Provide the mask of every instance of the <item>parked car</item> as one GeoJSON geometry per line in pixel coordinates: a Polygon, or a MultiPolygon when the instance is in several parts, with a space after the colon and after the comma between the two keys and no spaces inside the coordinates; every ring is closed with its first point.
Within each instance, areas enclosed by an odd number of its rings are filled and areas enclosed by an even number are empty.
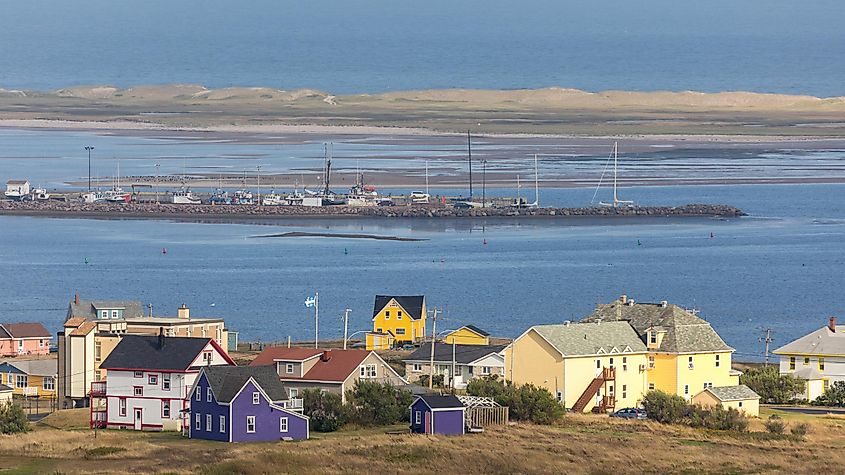
{"type": "Polygon", "coordinates": [[[609,415],[611,417],[627,419],[634,419],[643,420],[648,418],[647,412],[643,409],[637,408],[623,408],[609,415]]]}

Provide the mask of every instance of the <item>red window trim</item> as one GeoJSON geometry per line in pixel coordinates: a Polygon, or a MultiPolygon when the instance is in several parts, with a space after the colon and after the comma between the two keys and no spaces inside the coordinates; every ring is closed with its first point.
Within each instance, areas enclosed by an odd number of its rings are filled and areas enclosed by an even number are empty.
{"type": "Polygon", "coordinates": [[[133,386],[133,396],[139,397],[137,396],[143,396],[143,386],[133,386]],[[138,394],[137,390],[140,390],[140,394],[138,394]]]}
{"type": "Polygon", "coordinates": [[[118,406],[119,417],[126,417],[127,415],[127,398],[125,397],[118,397],[119,401],[118,406]],[[120,405],[122,401],[123,405],[120,405]]]}
{"type": "Polygon", "coordinates": [[[143,371],[133,370],[133,377],[136,378],[143,378],[143,371]],[[140,373],[140,376],[138,376],[138,373],[140,373]]]}
{"type": "Polygon", "coordinates": [[[172,413],[172,407],[171,400],[167,399],[162,399],[161,402],[161,416],[162,418],[166,417],[170,418],[170,414],[166,415],[164,413],[165,402],[168,406],[168,411],[172,413]]]}
{"type": "Polygon", "coordinates": [[[170,377],[170,374],[162,374],[160,378],[161,382],[161,387],[163,391],[170,391],[172,387],[172,381],[170,377]],[[165,388],[164,383],[165,379],[164,376],[167,376],[170,386],[165,388]]]}
{"type": "Polygon", "coordinates": [[[151,373],[149,374],[148,375],[148,385],[158,385],[159,377],[160,376],[156,373],[151,373]],[[152,378],[156,378],[156,383],[152,382],[152,378]]]}

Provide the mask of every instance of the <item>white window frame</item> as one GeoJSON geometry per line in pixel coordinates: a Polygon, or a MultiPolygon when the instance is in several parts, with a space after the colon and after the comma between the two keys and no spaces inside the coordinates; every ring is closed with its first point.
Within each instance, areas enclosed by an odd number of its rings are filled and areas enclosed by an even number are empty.
{"type": "Polygon", "coordinates": [[[252,394],[252,403],[253,405],[257,405],[260,404],[260,392],[256,391],[255,390],[252,394]]]}
{"type": "Polygon", "coordinates": [[[297,398],[298,396],[298,388],[289,388],[289,397],[292,398],[297,398]]]}
{"type": "Polygon", "coordinates": [[[148,377],[148,385],[158,385],[158,374],[149,374],[148,377]]]}
{"type": "Polygon", "coordinates": [[[224,433],[226,432],[225,428],[226,424],[225,419],[225,415],[220,415],[219,418],[219,431],[220,433],[224,433]]]}
{"type": "Polygon", "coordinates": [[[627,361],[627,357],[622,356],[622,367],[623,371],[627,371],[628,369],[627,361]]]}
{"type": "Polygon", "coordinates": [[[384,316],[384,320],[390,320],[390,310],[386,310],[384,316]]]}
{"type": "Polygon", "coordinates": [[[651,382],[649,383],[648,384],[648,390],[655,390],[656,386],[655,387],[655,383],[651,382]]]}
{"type": "Polygon", "coordinates": [[[415,412],[415,424],[417,425],[421,424],[422,415],[422,411],[418,410],[416,411],[415,412]]]}
{"type": "Polygon", "coordinates": [[[171,407],[170,400],[168,399],[163,399],[162,402],[161,400],[162,404],[161,410],[162,418],[170,418],[171,411],[171,407]]]}
{"type": "Polygon", "coordinates": [[[143,397],[143,386],[133,386],[133,396],[136,397],[143,397]]]}
{"type": "Polygon", "coordinates": [[[142,371],[134,371],[133,373],[133,377],[136,378],[143,378],[144,376],[144,372],[142,371]]]}
{"type": "Polygon", "coordinates": [[[294,372],[294,364],[290,363],[287,363],[286,366],[286,373],[289,374],[293,374],[294,372]]]}
{"type": "Polygon", "coordinates": [[[414,363],[412,369],[413,372],[422,372],[422,364],[420,363],[414,363]]]}
{"type": "Polygon", "coordinates": [[[711,382],[704,382],[703,385],[703,389],[708,389],[713,387],[713,383],[711,382]]]}
{"type": "Polygon", "coordinates": [[[715,356],[715,367],[720,367],[720,356],[721,355],[717,354],[715,356]]]}
{"type": "Polygon", "coordinates": [[[117,319],[118,317],[118,311],[116,310],[112,310],[111,313],[111,318],[113,319],[117,319]]]}
{"type": "Polygon", "coordinates": [[[367,364],[359,366],[359,372],[360,378],[365,379],[372,379],[377,377],[377,365],[373,364],[367,364]]]}
{"type": "Polygon", "coordinates": [[[20,388],[26,388],[28,385],[28,377],[27,375],[17,374],[15,380],[15,387],[20,388]]]}
{"type": "Polygon", "coordinates": [[[403,316],[403,315],[402,311],[397,311],[397,320],[401,320],[403,316]]]}
{"type": "Polygon", "coordinates": [[[255,416],[246,416],[246,433],[255,433],[256,431],[255,420],[255,416]]]}
{"type": "Polygon", "coordinates": [[[212,414],[208,413],[207,415],[206,413],[206,432],[211,432],[212,430],[212,414]]]}
{"type": "Polygon", "coordinates": [[[288,431],[288,417],[280,417],[280,433],[287,433],[288,431]]]}
{"type": "Polygon", "coordinates": [[[119,416],[122,417],[126,417],[127,413],[127,402],[126,398],[119,398],[119,416]]]}
{"type": "Polygon", "coordinates": [[[406,328],[397,328],[395,329],[397,337],[398,336],[403,336],[406,334],[405,329],[406,328]]]}
{"type": "Polygon", "coordinates": [[[44,376],[42,380],[42,389],[46,391],[51,391],[55,390],[55,379],[51,376],[44,376]]]}
{"type": "Polygon", "coordinates": [[[207,389],[206,394],[206,402],[212,402],[212,391],[210,386],[205,389],[207,389]]]}
{"type": "Polygon", "coordinates": [[[463,374],[462,365],[456,365],[455,368],[455,376],[463,376],[463,374]]]}
{"type": "Polygon", "coordinates": [[[101,319],[108,319],[108,314],[109,314],[107,310],[103,310],[102,312],[101,310],[101,319]]]}
{"type": "Polygon", "coordinates": [[[162,390],[167,391],[171,390],[171,375],[168,373],[163,373],[162,376],[161,380],[162,384],[162,390]]]}
{"type": "Polygon", "coordinates": [[[196,413],[195,416],[195,430],[197,430],[197,431],[201,430],[201,415],[200,413],[196,413]]]}
{"type": "Polygon", "coordinates": [[[492,371],[490,366],[482,366],[481,369],[481,374],[484,376],[492,374],[492,371]]]}
{"type": "Polygon", "coordinates": [[[654,369],[656,365],[656,359],[653,355],[649,355],[648,358],[648,368],[650,369],[654,369]]]}
{"type": "Polygon", "coordinates": [[[201,387],[197,387],[197,389],[195,393],[195,400],[199,402],[200,400],[201,402],[201,387]]]}
{"type": "Polygon", "coordinates": [[[694,368],[694,363],[693,356],[689,356],[688,359],[688,368],[691,370],[695,369],[694,368]]]}

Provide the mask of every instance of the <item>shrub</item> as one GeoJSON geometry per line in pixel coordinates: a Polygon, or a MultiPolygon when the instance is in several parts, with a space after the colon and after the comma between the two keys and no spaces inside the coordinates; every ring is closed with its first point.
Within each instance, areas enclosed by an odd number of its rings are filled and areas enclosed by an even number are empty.
{"type": "Polygon", "coordinates": [[[348,418],[348,412],[347,408],[343,406],[341,396],[335,393],[324,392],[317,389],[307,389],[302,392],[304,414],[310,417],[310,427],[317,432],[332,432],[337,430],[347,422],[348,418]]]}
{"type": "MultiPolygon", "coordinates": [[[[444,375],[440,374],[435,374],[433,377],[433,387],[442,388],[444,387],[444,375]]],[[[426,387],[429,385],[429,375],[421,375],[419,379],[419,385],[426,387]]]]}
{"type": "Polygon", "coordinates": [[[498,404],[509,407],[509,417],[514,420],[525,420],[540,424],[550,424],[560,419],[564,413],[564,408],[547,389],[528,384],[517,387],[510,382],[504,382],[495,375],[473,379],[468,384],[466,390],[468,395],[484,397],[492,397],[498,404]]]}
{"type": "Polygon", "coordinates": [[[409,391],[397,388],[387,383],[383,383],[358,380],[352,389],[348,390],[346,395],[351,419],[361,425],[367,426],[376,425],[387,425],[409,420],[409,412],[408,408],[412,402],[412,396],[409,391]]]}
{"type": "Polygon", "coordinates": [[[504,382],[499,379],[498,375],[493,375],[472,379],[467,385],[466,390],[467,394],[472,396],[500,398],[504,395],[506,386],[504,382]]]}
{"type": "Polygon", "coordinates": [[[690,413],[686,400],[680,396],[657,390],[647,392],[643,401],[643,406],[647,413],[649,418],[662,423],[678,423],[690,413]]]}
{"type": "Polygon", "coordinates": [[[751,368],[746,370],[740,378],[740,384],[746,385],[758,394],[761,398],[761,402],[776,404],[785,404],[795,400],[797,394],[803,393],[805,386],[805,382],[790,375],[780,375],[778,366],[766,366],[761,368],[751,368]]]}
{"type": "Polygon", "coordinates": [[[764,424],[768,432],[774,434],[783,434],[785,429],[785,424],[779,416],[775,415],[771,415],[764,424]]]}
{"type": "Polygon", "coordinates": [[[813,405],[828,406],[835,406],[840,407],[845,406],[845,382],[841,381],[836,381],[829,386],[822,395],[812,402],[813,405]]]}
{"type": "Polygon", "coordinates": [[[30,427],[26,415],[20,406],[8,400],[5,404],[0,405],[0,433],[7,434],[21,433],[29,431],[30,427]]]}
{"type": "Polygon", "coordinates": [[[721,406],[714,406],[708,409],[704,427],[709,429],[742,432],[746,431],[748,426],[748,419],[740,412],[734,408],[725,408],[721,406]]]}
{"type": "Polygon", "coordinates": [[[790,429],[790,432],[794,435],[800,437],[804,437],[808,433],[810,428],[809,424],[805,423],[794,424],[790,429]]]}

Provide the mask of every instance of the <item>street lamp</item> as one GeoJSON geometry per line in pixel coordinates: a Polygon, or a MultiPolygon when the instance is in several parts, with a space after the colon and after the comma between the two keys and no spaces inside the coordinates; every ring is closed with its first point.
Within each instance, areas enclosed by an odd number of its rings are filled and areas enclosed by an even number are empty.
{"type": "Polygon", "coordinates": [[[88,153],[88,192],[92,191],[91,190],[91,151],[95,148],[92,146],[85,146],[84,148],[88,153]]]}

